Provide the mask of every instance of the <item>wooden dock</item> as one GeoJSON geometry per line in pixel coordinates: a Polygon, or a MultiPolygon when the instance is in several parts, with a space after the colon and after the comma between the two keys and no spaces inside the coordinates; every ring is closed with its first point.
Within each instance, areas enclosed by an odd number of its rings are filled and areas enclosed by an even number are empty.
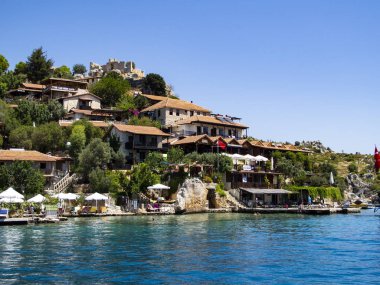
{"type": "Polygon", "coordinates": [[[244,213],[252,213],[267,214],[284,213],[295,214],[318,215],[343,214],[360,213],[361,209],[359,208],[318,208],[312,207],[314,208],[305,208],[301,209],[295,208],[241,208],[237,209],[237,212],[244,213]]]}
{"type": "Polygon", "coordinates": [[[15,225],[24,225],[28,224],[29,220],[29,218],[3,218],[5,219],[0,219],[0,226],[15,225]]]}

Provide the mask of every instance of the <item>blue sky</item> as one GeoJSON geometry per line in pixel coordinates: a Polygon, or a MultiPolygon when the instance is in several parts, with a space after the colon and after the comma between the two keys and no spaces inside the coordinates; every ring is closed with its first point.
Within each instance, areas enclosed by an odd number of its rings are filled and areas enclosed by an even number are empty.
{"type": "Polygon", "coordinates": [[[1,0],[0,4],[1,16],[0,52],[9,60],[12,68],[18,61],[26,60],[34,48],[42,46],[57,66],[65,64],[71,67],[76,63],[82,63],[88,66],[90,61],[102,64],[110,58],[135,61],[137,66],[145,71],[161,74],[180,97],[211,109],[216,113],[233,115],[243,118],[242,123],[249,125],[249,135],[259,139],[280,141],[319,140],[336,151],[372,153],[376,142],[380,145],[379,122],[377,107],[380,90],[380,1],[354,1],[346,0],[324,1],[269,0],[255,1],[169,1],[112,1],[20,1],[1,0]]]}

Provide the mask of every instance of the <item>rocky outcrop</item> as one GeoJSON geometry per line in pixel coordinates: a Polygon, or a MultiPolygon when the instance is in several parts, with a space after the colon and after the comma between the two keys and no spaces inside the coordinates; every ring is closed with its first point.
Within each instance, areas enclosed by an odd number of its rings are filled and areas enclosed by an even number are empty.
{"type": "Polygon", "coordinates": [[[364,182],[362,178],[359,177],[359,175],[352,173],[351,173],[346,176],[346,180],[348,187],[348,192],[351,192],[358,195],[365,194],[367,194],[371,191],[370,186],[371,186],[370,183],[364,182]]]}
{"type": "Polygon", "coordinates": [[[208,191],[203,183],[200,179],[196,178],[186,179],[180,188],[177,193],[176,208],[176,213],[181,213],[185,212],[187,213],[198,212],[203,212],[208,210],[208,202],[207,197],[208,191]]]}

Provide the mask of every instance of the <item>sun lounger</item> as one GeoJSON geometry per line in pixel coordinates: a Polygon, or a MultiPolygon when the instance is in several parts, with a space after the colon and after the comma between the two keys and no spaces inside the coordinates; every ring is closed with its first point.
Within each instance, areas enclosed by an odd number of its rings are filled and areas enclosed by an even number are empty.
{"type": "Polygon", "coordinates": [[[97,213],[97,208],[95,207],[91,207],[89,213],[97,213]]]}
{"type": "Polygon", "coordinates": [[[153,207],[151,204],[148,204],[147,207],[147,211],[150,212],[158,212],[161,210],[158,208],[153,207]]]}
{"type": "Polygon", "coordinates": [[[9,213],[9,209],[0,209],[0,218],[8,218],[9,213]]]}

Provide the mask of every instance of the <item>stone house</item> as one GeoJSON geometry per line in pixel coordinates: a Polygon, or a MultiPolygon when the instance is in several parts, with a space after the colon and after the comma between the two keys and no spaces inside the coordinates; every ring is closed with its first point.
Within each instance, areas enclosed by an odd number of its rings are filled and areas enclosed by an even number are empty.
{"type": "Polygon", "coordinates": [[[119,149],[124,155],[127,164],[131,165],[137,163],[144,161],[146,156],[148,152],[153,151],[160,151],[163,149],[162,144],[163,139],[169,137],[170,135],[161,131],[161,130],[155,127],[118,124],[114,123],[108,135],[109,136],[113,135],[119,138],[121,144],[119,149]]]}
{"type": "Polygon", "coordinates": [[[49,186],[58,181],[64,177],[69,173],[70,169],[71,157],[59,157],[46,154],[34,150],[14,149],[9,150],[0,150],[0,164],[9,164],[16,161],[26,161],[31,162],[33,167],[41,171],[44,176],[46,180],[46,185],[49,186]]]}
{"type": "Polygon", "coordinates": [[[73,95],[68,97],[62,98],[58,101],[61,101],[65,110],[70,111],[71,109],[92,110],[97,109],[101,109],[101,98],[93,94],[89,93],[84,93],[86,94],[73,95]]]}
{"type": "MultiPolygon", "coordinates": [[[[182,119],[186,119],[195,116],[210,116],[211,111],[207,109],[187,101],[182,100],[178,99],[174,99],[167,97],[162,97],[164,99],[142,110],[141,113],[150,117],[155,120],[157,120],[161,123],[163,127],[170,129],[174,125],[176,125],[176,122],[182,119]]],[[[159,95],[154,97],[160,97],[159,95]]]]}

